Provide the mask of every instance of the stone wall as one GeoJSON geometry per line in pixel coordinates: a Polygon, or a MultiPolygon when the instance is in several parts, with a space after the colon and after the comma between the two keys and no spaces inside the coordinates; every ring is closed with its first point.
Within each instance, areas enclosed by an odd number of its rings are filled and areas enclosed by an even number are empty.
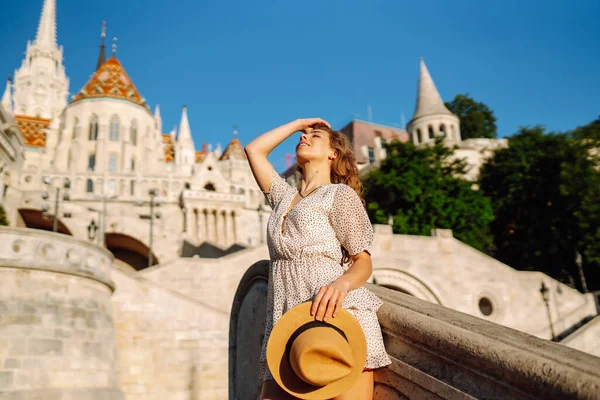
{"type": "Polygon", "coordinates": [[[0,399],[9,399],[104,400],[122,399],[118,384],[118,363],[110,297],[114,287],[109,277],[109,267],[112,256],[106,251],[75,240],[68,236],[36,230],[1,227],[0,235],[0,399]]]}
{"type": "MultiPolygon", "coordinates": [[[[417,398],[440,399],[506,398],[517,399],[596,399],[600,389],[600,358],[487,321],[381,287],[366,285],[385,302],[378,313],[387,350],[393,362],[389,367],[378,370],[375,375],[375,400],[417,398]]],[[[264,328],[264,308],[266,300],[267,262],[259,262],[248,269],[241,282],[235,297],[231,314],[229,367],[230,377],[229,399],[254,399],[260,391],[258,376],[250,373],[258,370],[262,335],[264,328]]]]}
{"type": "Polygon", "coordinates": [[[435,230],[433,236],[393,235],[389,226],[375,225],[376,234],[372,252],[374,269],[373,276],[375,283],[406,292],[416,297],[506,326],[544,338],[552,338],[552,328],[558,336],[575,325],[598,314],[592,294],[585,295],[539,272],[518,271],[455,239],[449,230],[435,230]],[[548,289],[549,303],[547,309],[540,292],[542,281],[548,289]],[[483,301],[487,302],[487,309],[480,306],[483,301]]]}
{"type": "Polygon", "coordinates": [[[120,384],[127,400],[187,400],[194,399],[219,400],[227,397],[227,334],[228,314],[214,306],[196,301],[141,277],[115,268],[112,275],[117,288],[112,300],[120,362],[120,384]]]}

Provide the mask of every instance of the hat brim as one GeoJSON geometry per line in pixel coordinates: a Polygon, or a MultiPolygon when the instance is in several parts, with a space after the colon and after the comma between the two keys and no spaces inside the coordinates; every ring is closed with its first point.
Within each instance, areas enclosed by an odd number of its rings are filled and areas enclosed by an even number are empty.
{"type": "Polygon", "coordinates": [[[335,318],[332,318],[326,322],[342,330],[346,336],[354,357],[355,363],[353,370],[347,376],[333,383],[320,387],[311,385],[305,382],[296,375],[289,364],[285,355],[287,342],[293,333],[301,326],[314,320],[314,316],[310,316],[311,301],[293,307],[280,318],[272,330],[267,344],[266,357],[269,368],[273,377],[280,387],[294,396],[303,399],[322,399],[335,397],[351,387],[357,381],[364,369],[366,363],[367,349],[366,339],[362,328],[358,322],[348,311],[341,309],[335,318]]]}

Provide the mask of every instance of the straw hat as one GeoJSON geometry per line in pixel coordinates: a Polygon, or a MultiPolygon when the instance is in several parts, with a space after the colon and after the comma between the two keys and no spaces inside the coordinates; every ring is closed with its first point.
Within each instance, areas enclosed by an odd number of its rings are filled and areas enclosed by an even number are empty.
{"type": "Polygon", "coordinates": [[[335,397],[351,387],[357,380],[365,367],[367,346],[364,333],[358,322],[348,311],[341,309],[335,318],[331,318],[327,323],[315,320],[310,314],[311,302],[305,302],[291,309],[280,318],[271,332],[267,345],[266,356],[269,368],[276,382],[287,392],[301,399],[323,399],[335,397]]]}

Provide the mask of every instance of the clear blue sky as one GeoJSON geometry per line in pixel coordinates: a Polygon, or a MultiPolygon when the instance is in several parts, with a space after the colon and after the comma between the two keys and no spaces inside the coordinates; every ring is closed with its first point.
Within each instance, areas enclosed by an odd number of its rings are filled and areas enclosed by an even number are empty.
{"type": "MultiPolygon", "coordinates": [[[[266,130],[295,118],[319,116],[328,120],[338,129],[353,118],[366,119],[369,104],[374,122],[400,126],[402,112],[408,122],[414,110],[419,57],[423,56],[444,101],[466,92],[495,110],[500,136],[509,136],[523,125],[543,124],[550,130],[566,130],[591,121],[600,114],[600,0],[516,0],[488,1],[314,0],[295,1],[107,0],[97,1],[57,0],[58,42],[63,45],[71,92],[76,94],[94,70],[98,50],[101,19],[108,20],[108,37],[118,36],[118,57],[150,105],[160,104],[165,132],[179,122],[181,104],[187,104],[192,131],[198,149],[203,142],[228,144],[234,123],[238,125],[243,144],[266,130]]],[[[0,7],[4,12],[0,32],[0,74],[11,74],[20,64],[27,40],[34,38],[43,0],[25,0],[0,7]]],[[[294,138],[284,143],[271,157],[278,171],[284,168],[283,154],[293,151],[294,138]]]]}

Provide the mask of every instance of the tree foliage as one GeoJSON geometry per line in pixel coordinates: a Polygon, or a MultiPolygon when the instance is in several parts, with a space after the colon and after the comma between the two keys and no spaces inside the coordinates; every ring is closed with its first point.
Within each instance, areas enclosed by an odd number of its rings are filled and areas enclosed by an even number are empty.
{"type": "Polygon", "coordinates": [[[477,102],[467,94],[459,94],[450,102],[445,102],[445,106],[460,119],[460,126],[461,136],[463,140],[473,138],[496,138],[497,134],[496,119],[492,111],[483,103],[477,102]]]}
{"type": "Polygon", "coordinates": [[[371,172],[364,181],[365,195],[371,220],[375,223],[387,224],[389,215],[393,217],[393,233],[429,236],[433,228],[452,229],[456,238],[478,249],[485,250],[492,242],[488,229],[489,222],[493,219],[490,201],[479,191],[472,190],[472,184],[460,178],[465,173],[466,163],[462,160],[453,159],[453,150],[444,146],[442,139],[438,138],[433,146],[416,147],[411,143],[402,143],[396,141],[386,144],[387,156],[383,161],[379,169],[371,172]]]}
{"type": "Polygon", "coordinates": [[[495,241],[495,257],[516,269],[542,271],[568,284],[581,287],[576,259],[576,250],[582,254],[583,267],[590,289],[600,289],[600,181],[599,166],[594,138],[600,138],[600,122],[596,121],[591,124],[566,134],[545,133],[541,127],[523,128],[511,138],[509,148],[498,150],[481,171],[481,190],[492,199],[495,218],[491,226],[495,241]]]}
{"type": "Polygon", "coordinates": [[[5,210],[1,204],[0,207],[0,226],[8,226],[9,224],[9,222],[6,216],[6,214],[5,210]]]}

